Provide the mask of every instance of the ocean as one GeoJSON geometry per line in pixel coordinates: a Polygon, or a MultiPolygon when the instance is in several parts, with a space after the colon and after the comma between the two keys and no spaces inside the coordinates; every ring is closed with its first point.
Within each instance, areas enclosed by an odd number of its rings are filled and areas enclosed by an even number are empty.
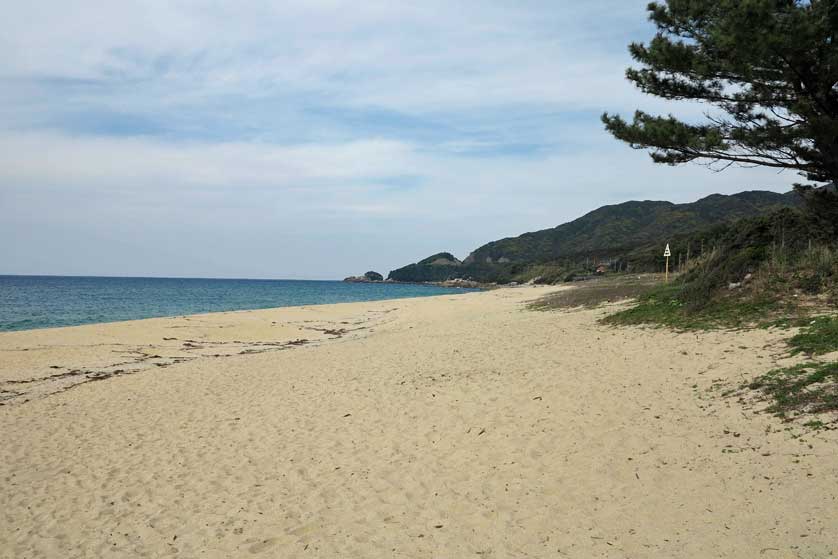
{"type": "Polygon", "coordinates": [[[212,312],[420,297],[463,292],[472,290],[422,285],[379,283],[348,283],[337,281],[218,279],[33,276],[0,276],[0,331],[10,331],[56,327],[212,312]]]}

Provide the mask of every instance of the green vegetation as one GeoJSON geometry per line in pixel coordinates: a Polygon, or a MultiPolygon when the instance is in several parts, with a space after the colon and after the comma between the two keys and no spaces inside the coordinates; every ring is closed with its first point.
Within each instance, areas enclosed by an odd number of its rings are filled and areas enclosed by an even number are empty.
{"type": "Polygon", "coordinates": [[[546,311],[565,308],[586,307],[594,307],[604,303],[616,302],[640,297],[661,283],[662,279],[658,274],[631,275],[627,274],[617,274],[586,281],[579,289],[563,290],[545,297],[531,304],[530,309],[546,311]]]}
{"type": "Polygon", "coordinates": [[[701,306],[692,305],[684,301],[685,286],[681,282],[654,289],[640,296],[635,306],[606,317],[602,322],[614,325],[629,325],[640,324],[665,326],[680,330],[727,328],[737,328],[754,324],[779,311],[780,305],[770,297],[761,297],[740,299],[736,297],[718,297],[701,306]]]}
{"type": "Polygon", "coordinates": [[[417,263],[419,265],[442,266],[457,266],[462,265],[460,261],[450,253],[446,252],[441,252],[424,259],[417,263]]]}
{"type": "MultiPolygon", "coordinates": [[[[747,388],[758,391],[772,402],[766,410],[788,420],[797,417],[828,412],[838,412],[838,362],[808,361],[791,367],[776,369],[758,377],[748,384],[747,388]]],[[[787,341],[792,355],[803,353],[811,357],[838,351],[838,316],[820,316],[807,322],[800,332],[787,341]]],[[[803,425],[815,429],[829,428],[829,424],[817,419],[806,421],[803,425]]]]}
{"type": "Polygon", "coordinates": [[[797,354],[802,353],[810,356],[821,355],[833,352],[838,351],[838,316],[823,316],[813,319],[808,326],[788,341],[792,354],[797,354]]]}
{"type": "MultiPolygon", "coordinates": [[[[766,410],[786,418],[790,413],[801,414],[813,414],[838,411],[838,362],[822,363],[808,362],[791,367],[773,370],[759,377],[749,384],[748,388],[759,391],[773,401],[766,410]]],[[[809,427],[823,428],[824,423],[819,420],[806,422],[809,427]]]]}
{"type": "MultiPolygon", "coordinates": [[[[607,325],[644,324],[672,327],[679,330],[747,327],[797,327],[801,330],[787,341],[791,355],[802,354],[812,357],[838,351],[838,316],[834,312],[838,306],[838,256],[828,232],[816,225],[818,218],[810,212],[783,210],[770,215],[738,222],[725,228],[713,250],[695,261],[670,285],[656,287],[637,298],[637,305],[602,319],[607,325]]],[[[773,370],[759,377],[744,387],[756,391],[770,402],[767,410],[788,420],[808,417],[812,414],[838,411],[838,363],[809,361],[795,366],[773,370]]],[[[820,419],[811,419],[804,424],[810,428],[825,428],[829,425],[820,419]]]]}
{"type": "MultiPolygon", "coordinates": [[[[522,263],[537,264],[562,264],[566,269],[587,268],[603,260],[609,262],[614,269],[640,271],[660,271],[663,240],[670,241],[672,237],[701,231],[706,236],[712,236],[711,228],[743,218],[759,216],[783,208],[800,206],[801,202],[795,193],[782,194],[758,191],[750,191],[728,196],[713,195],[691,203],[682,204],[654,201],[633,201],[599,208],[575,220],[552,229],[533,232],[489,243],[473,251],[463,263],[491,265],[522,263]]],[[[692,256],[697,256],[701,249],[700,239],[696,239],[696,245],[689,250],[692,256]]],[[[689,248],[684,246],[683,255],[685,259],[689,248]]]]}
{"type": "MultiPolygon", "coordinates": [[[[814,225],[815,218],[808,213],[782,211],[768,216],[739,222],[728,228],[716,249],[699,259],[671,285],[656,288],[641,296],[635,306],[607,317],[604,322],[611,324],[644,324],[661,325],[683,330],[751,326],[800,327],[800,331],[788,340],[790,353],[816,356],[838,351],[838,316],[833,314],[811,318],[810,314],[834,311],[838,299],[838,252],[832,249],[822,230],[814,225]]],[[[788,420],[813,414],[838,411],[838,363],[810,361],[791,367],[776,369],[758,377],[746,386],[770,401],[767,410],[788,420]]],[[[809,428],[826,428],[827,424],[818,418],[805,423],[809,428]]]]}
{"type": "Polygon", "coordinates": [[[465,266],[459,263],[439,263],[439,258],[435,255],[422,261],[391,271],[388,277],[391,281],[414,282],[440,282],[455,279],[472,279],[476,281],[487,283],[508,283],[513,280],[514,271],[507,268],[496,268],[485,266],[465,266]]]}
{"type": "Polygon", "coordinates": [[[831,241],[808,212],[784,209],[765,216],[739,221],[719,229],[712,249],[704,255],[691,261],[683,272],[671,286],[651,293],[640,299],[638,306],[608,318],[613,324],[659,324],[682,328],[735,327],[751,324],[779,324],[780,320],[790,324],[808,315],[813,307],[835,306],[838,301],[838,254],[831,248],[831,241]]]}

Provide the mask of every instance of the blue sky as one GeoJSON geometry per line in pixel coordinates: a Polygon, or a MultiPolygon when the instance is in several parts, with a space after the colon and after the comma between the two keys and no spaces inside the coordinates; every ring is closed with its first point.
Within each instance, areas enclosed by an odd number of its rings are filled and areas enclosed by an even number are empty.
{"type": "Polygon", "coordinates": [[[624,80],[628,42],[652,37],[642,1],[566,2],[562,1],[362,2],[319,0],[276,2],[33,2],[8,4],[0,44],[0,251],[0,273],[285,278],[337,278],[374,269],[383,273],[444,249],[462,257],[486,241],[562,224],[602,205],[633,199],[689,201],[714,192],[732,193],[748,189],[788,190],[796,176],[758,169],[733,169],[716,174],[697,164],[674,168],[653,165],[647,155],[620,144],[604,132],[598,116],[605,110],[630,114],[637,107],[694,118],[702,114],[701,105],[671,105],[643,96],[624,80]]]}

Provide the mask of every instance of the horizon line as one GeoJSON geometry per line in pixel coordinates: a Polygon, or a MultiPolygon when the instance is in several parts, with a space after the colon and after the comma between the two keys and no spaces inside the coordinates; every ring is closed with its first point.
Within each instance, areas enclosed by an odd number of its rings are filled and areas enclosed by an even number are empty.
{"type": "Polygon", "coordinates": [[[180,279],[211,280],[234,280],[257,281],[300,281],[323,282],[342,282],[342,279],[291,278],[257,278],[235,277],[210,277],[188,276],[140,276],[130,275],[64,274],[31,274],[9,273],[0,273],[0,277],[60,278],[79,278],[102,279],[180,279]]]}

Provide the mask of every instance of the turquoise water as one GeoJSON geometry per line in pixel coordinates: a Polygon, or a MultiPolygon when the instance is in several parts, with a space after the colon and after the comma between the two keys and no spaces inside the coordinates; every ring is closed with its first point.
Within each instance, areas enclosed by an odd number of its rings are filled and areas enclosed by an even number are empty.
{"type": "Polygon", "coordinates": [[[461,292],[469,290],[407,284],[347,283],[335,281],[268,280],[82,277],[40,276],[0,276],[0,331],[22,330],[211,312],[419,297],[461,292]]]}

